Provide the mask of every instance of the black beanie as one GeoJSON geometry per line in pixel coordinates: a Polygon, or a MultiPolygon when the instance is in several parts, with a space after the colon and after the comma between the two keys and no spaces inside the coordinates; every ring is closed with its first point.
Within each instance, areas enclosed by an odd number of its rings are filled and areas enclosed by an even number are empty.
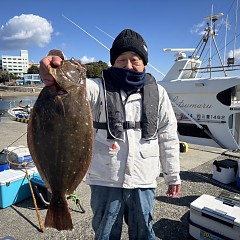
{"type": "Polygon", "coordinates": [[[134,31],[130,29],[125,29],[116,37],[114,41],[110,50],[110,61],[113,66],[115,62],[115,61],[119,55],[120,55],[124,52],[128,51],[132,51],[136,53],[140,56],[143,61],[144,65],[147,65],[148,61],[148,51],[147,46],[144,40],[141,35],[134,31]]]}

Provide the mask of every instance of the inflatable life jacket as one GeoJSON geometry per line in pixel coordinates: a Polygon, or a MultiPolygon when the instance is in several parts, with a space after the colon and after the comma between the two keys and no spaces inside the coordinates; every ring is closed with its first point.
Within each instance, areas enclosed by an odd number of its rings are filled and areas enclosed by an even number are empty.
{"type": "Polygon", "coordinates": [[[153,137],[156,133],[157,129],[158,116],[159,94],[158,87],[155,78],[150,74],[146,74],[146,81],[144,85],[140,90],[142,93],[142,114],[140,122],[130,121],[125,121],[125,111],[122,100],[121,96],[120,91],[116,86],[112,84],[109,73],[106,70],[104,73],[103,83],[105,102],[106,116],[107,122],[105,123],[93,121],[94,128],[99,129],[105,129],[108,131],[107,138],[110,139],[123,139],[123,136],[122,136],[124,129],[141,129],[142,133],[142,138],[149,139],[153,137]]]}

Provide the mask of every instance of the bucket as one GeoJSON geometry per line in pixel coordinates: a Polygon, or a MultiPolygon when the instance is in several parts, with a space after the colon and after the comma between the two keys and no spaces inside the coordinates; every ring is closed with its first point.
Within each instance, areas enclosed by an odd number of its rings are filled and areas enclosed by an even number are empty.
{"type": "Polygon", "coordinates": [[[236,160],[228,159],[224,159],[226,160],[222,160],[218,161],[216,159],[213,163],[213,179],[214,179],[221,182],[225,184],[228,184],[237,180],[238,172],[238,163],[236,160]]]}
{"type": "Polygon", "coordinates": [[[9,169],[8,160],[7,162],[6,155],[2,153],[0,153],[0,172],[4,171],[5,170],[9,169]]]}

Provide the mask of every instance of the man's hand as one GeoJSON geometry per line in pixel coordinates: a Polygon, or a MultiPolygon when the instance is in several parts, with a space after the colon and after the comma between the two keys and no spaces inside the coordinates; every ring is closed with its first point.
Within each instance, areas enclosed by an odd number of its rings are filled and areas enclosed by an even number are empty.
{"type": "Polygon", "coordinates": [[[58,56],[53,56],[51,55],[44,58],[40,61],[40,69],[39,67],[40,76],[42,80],[46,86],[51,86],[55,84],[55,81],[53,77],[49,72],[49,66],[53,67],[57,67],[61,65],[62,60],[63,59],[58,56]]]}
{"type": "Polygon", "coordinates": [[[179,184],[177,185],[169,185],[167,193],[167,196],[171,198],[175,198],[180,194],[181,190],[181,185],[179,184]]]}

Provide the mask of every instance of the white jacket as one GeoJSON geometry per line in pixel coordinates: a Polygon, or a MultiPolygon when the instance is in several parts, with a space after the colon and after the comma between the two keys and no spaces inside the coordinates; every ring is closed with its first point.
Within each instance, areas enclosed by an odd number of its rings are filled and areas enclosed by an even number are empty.
{"type": "MultiPolygon", "coordinates": [[[[103,129],[95,130],[95,137],[92,161],[86,179],[86,183],[90,185],[96,185],[125,188],[156,188],[156,180],[162,170],[166,184],[180,184],[181,182],[179,174],[180,170],[179,155],[179,142],[177,132],[177,122],[167,93],[163,87],[158,84],[159,96],[159,112],[158,135],[155,139],[147,140],[141,139],[141,129],[128,129],[124,131],[124,141],[107,139],[107,131],[103,129]]],[[[102,122],[106,122],[105,105],[104,92],[101,79],[87,79],[87,95],[91,105],[93,114],[93,119],[102,122]]],[[[132,94],[127,98],[123,90],[121,93],[125,108],[126,117],[125,121],[140,121],[142,105],[141,94],[140,92],[132,94]]]]}

